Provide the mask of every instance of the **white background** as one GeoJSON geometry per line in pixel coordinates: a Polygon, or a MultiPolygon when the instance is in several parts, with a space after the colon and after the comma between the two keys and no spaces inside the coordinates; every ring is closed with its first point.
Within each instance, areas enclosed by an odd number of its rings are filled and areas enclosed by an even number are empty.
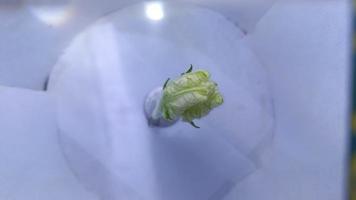
{"type": "MultiPolygon", "coordinates": [[[[221,12],[236,22],[247,34],[246,38],[262,64],[268,70],[275,103],[277,129],[275,137],[275,145],[271,159],[266,166],[237,186],[227,199],[247,199],[255,200],[264,199],[289,200],[342,199],[344,188],[345,155],[347,136],[346,129],[349,68],[348,47],[349,26],[348,21],[348,6],[346,1],[293,1],[272,3],[268,1],[252,1],[211,1],[199,1],[221,12]]],[[[57,145],[55,120],[51,100],[45,93],[5,87],[0,87],[0,116],[1,127],[0,154],[3,163],[0,168],[0,199],[95,199],[94,195],[88,192],[75,180],[65,162],[57,145]]],[[[109,11],[129,3],[128,1],[74,1],[75,12],[67,21],[61,24],[45,22],[36,16],[27,3],[18,1],[17,4],[10,3],[0,7],[0,84],[31,89],[41,90],[52,67],[67,44],[74,35],[93,20],[109,11]]],[[[42,5],[36,3],[31,6],[42,5]]]]}

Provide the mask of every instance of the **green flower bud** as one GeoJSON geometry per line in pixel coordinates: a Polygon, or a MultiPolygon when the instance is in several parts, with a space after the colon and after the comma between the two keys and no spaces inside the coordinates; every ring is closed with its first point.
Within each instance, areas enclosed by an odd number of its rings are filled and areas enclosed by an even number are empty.
{"type": "Polygon", "coordinates": [[[214,108],[222,104],[223,102],[223,98],[218,90],[217,84],[210,79],[210,73],[204,70],[200,70],[192,72],[192,66],[187,72],[181,75],[178,79],[171,81],[166,82],[163,90],[163,94],[160,107],[163,118],[167,120],[173,120],[181,116],[184,121],[188,122],[195,126],[192,120],[201,118],[205,116],[214,108]]]}

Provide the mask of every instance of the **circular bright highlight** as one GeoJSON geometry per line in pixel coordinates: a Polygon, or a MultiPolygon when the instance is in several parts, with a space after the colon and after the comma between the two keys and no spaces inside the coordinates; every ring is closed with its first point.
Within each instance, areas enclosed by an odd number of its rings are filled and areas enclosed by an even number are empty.
{"type": "Polygon", "coordinates": [[[160,20],[164,18],[164,14],[163,7],[162,3],[156,2],[152,2],[154,3],[148,3],[145,8],[146,14],[147,17],[152,20],[156,21],[160,20]]]}

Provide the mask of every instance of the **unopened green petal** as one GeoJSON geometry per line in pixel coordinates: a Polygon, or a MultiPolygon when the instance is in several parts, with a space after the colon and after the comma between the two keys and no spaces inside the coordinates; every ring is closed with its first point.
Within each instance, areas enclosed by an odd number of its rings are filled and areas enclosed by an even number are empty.
{"type": "Polygon", "coordinates": [[[163,96],[161,102],[161,110],[164,118],[168,120],[172,120],[179,117],[182,117],[183,121],[191,122],[195,119],[201,118],[205,116],[214,108],[222,104],[223,102],[223,98],[218,90],[217,84],[210,79],[210,73],[204,70],[200,70],[193,72],[188,70],[187,73],[182,74],[178,79],[169,81],[165,86],[163,92],[163,96]]]}

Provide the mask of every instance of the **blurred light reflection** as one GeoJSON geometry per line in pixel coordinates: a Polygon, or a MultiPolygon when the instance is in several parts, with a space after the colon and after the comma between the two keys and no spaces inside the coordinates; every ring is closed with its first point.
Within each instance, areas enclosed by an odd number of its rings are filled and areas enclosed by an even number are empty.
{"type": "Polygon", "coordinates": [[[29,8],[31,13],[41,21],[49,25],[54,26],[61,26],[63,25],[71,19],[74,14],[74,7],[71,5],[58,5],[52,6],[46,5],[44,6],[30,6],[29,8]]]}
{"type": "Polygon", "coordinates": [[[158,2],[152,2],[147,4],[146,4],[145,8],[146,16],[150,19],[156,21],[160,20],[164,18],[164,12],[162,3],[158,2]]]}

